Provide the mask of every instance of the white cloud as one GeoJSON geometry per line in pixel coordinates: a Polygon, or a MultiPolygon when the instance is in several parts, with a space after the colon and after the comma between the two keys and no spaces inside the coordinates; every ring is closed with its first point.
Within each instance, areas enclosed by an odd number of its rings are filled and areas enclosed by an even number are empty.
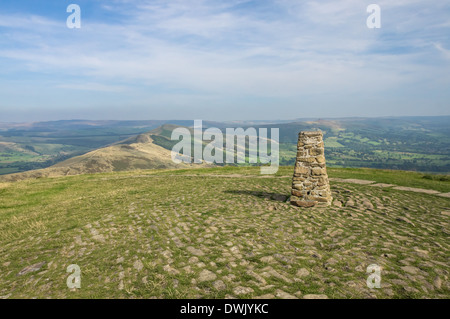
{"type": "Polygon", "coordinates": [[[94,91],[111,92],[120,92],[128,89],[124,86],[110,85],[108,85],[100,83],[94,83],[90,82],[92,83],[71,83],[59,84],[54,87],[59,88],[75,90],[94,91]]]}
{"type": "Polygon", "coordinates": [[[438,43],[433,43],[434,47],[441,52],[446,59],[450,59],[450,50],[443,48],[442,44],[438,43]]]}
{"type": "Polygon", "coordinates": [[[366,26],[366,6],[372,2],[355,0],[331,1],[277,1],[268,6],[262,2],[242,1],[173,0],[169,1],[116,1],[102,3],[104,9],[114,15],[119,8],[115,19],[101,20],[90,19],[83,21],[81,30],[68,30],[62,23],[34,15],[33,24],[24,24],[28,17],[15,16],[11,18],[0,17],[0,63],[13,63],[18,71],[39,74],[54,74],[63,81],[55,87],[69,89],[108,92],[121,92],[133,87],[145,101],[165,95],[163,101],[176,105],[175,101],[178,96],[185,105],[207,100],[219,99],[232,105],[234,100],[247,97],[274,99],[274,105],[286,99],[301,100],[303,96],[314,97],[334,106],[334,96],[359,98],[376,94],[380,96],[397,89],[402,92],[410,85],[427,79],[439,87],[447,83],[448,51],[444,47],[449,45],[446,30],[448,7],[441,2],[433,9],[418,1],[381,1],[383,26],[381,30],[369,30],[366,26]],[[430,50],[430,43],[434,43],[434,49],[430,50]]]}

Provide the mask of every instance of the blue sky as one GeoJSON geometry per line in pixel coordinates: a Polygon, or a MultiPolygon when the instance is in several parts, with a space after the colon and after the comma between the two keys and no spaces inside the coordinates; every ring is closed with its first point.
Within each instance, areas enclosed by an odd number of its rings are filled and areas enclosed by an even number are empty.
{"type": "Polygon", "coordinates": [[[0,8],[0,122],[69,119],[200,119],[208,120],[287,119],[314,117],[450,115],[450,1],[400,0],[393,1],[335,0],[310,1],[292,0],[269,1],[223,0],[157,0],[153,1],[139,0],[43,1],[29,0],[11,1],[1,0],[0,8]],[[368,29],[366,7],[372,3],[381,5],[382,29],[368,29]],[[66,8],[73,2],[81,7],[81,29],[68,29],[66,8]]]}

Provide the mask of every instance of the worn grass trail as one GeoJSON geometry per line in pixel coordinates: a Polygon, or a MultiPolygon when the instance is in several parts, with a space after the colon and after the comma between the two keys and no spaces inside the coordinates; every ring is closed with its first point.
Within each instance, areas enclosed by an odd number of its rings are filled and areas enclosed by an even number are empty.
{"type": "Polygon", "coordinates": [[[9,298],[219,298],[233,297],[300,298],[322,295],[333,298],[449,298],[449,231],[450,199],[432,195],[357,184],[331,183],[335,204],[327,209],[299,209],[285,202],[290,193],[291,179],[282,170],[279,175],[261,178],[257,169],[235,168],[229,170],[149,171],[130,173],[87,175],[61,178],[32,180],[0,185],[0,297],[9,298]],[[71,290],[66,287],[66,267],[75,263],[82,269],[81,289],[71,290]],[[366,267],[372,263],[382,266],[382,289],[368,289],[366,267]],[[218,173],[236,174],[233,178],[222,177],[218,173]]]}

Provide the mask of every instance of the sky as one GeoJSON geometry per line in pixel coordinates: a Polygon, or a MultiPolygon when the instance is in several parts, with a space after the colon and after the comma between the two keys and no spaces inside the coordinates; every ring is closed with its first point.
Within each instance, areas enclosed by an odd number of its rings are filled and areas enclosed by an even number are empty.
{"type": "Polygon", "coordinates": [[[450,0],[325,0],[317,1],[283,0],[276,1],[262,0],[69,0],[0,0],[0,122],[24,122],[69,119],[110,120],[176,119],[231,120],[265,120],[309,118],[450,115],[450,0]],[[366,22],[368,16],[367,7],[374,2],[381,8],[381,29],[368,29],[366,22]],[[66,24],[69,4],[77,4],[81,9],[81,28],[69,29],[66,24]]]}

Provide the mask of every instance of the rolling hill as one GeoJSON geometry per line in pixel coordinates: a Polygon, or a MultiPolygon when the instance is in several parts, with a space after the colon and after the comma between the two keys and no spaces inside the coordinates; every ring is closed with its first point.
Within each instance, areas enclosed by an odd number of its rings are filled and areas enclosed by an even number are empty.
{"type": "MultiPolygon", "coordinates": [[[[147,133],[134,136],[106,147],[100,148],[82,155],[71,158],[44,169],[34,170],[1,176],[0,179],[4,181],[13,181],[31,178],[51,177],[98,173],[123,171],[141,169],[157,169],[180,168],[190,167],[190,165],[185,163],[175,164],[172,160],[171,155],[171,151],[155,143],[152,137],[157,138],[175,126],[163,126],[147,133]]],[[[203,164],[197,164],[194,166],[205,165],[203,164]]]]}
{"type": "MultiPolygon", "coordinates": [[[[229,127],[279,128],[280,136],[280,165],[293,165],[296,152],[297,133],[301,131],[321,129],[324,133],[326,158],[328,167],[362,167],[418,171],[432,173],[450,173],[450,116],[437,117],[356,118],[322,119],[299,119],[292,122],[283,121],[279,123],[267,121],[215,122],[203,121],[204,128],[217,127],[223,131],[229,127]]],[[[117,144],[127,144],[141,134],[148,135],[156,145],[171,150],[175,142],[170,140],[170,134],[176,126],[192,126],[193,121],[87,121],[75,120],[24,124],[16,124],[0,123],[0,175],[49,167],[68,159],[102,148],[117,144]]]]}
{"type": "Polygon", "coordinates": [[[190,121],[171,121],[153,120],[131,121],[101,121],[79,120],[58,121],[27,123],[0,123],[0,169],[0,175],[26,171],[49,167],[55,164],[76,156],[82,155],[94,150],[105,147],[150,131],[168,122],[178,125],[189,125],[190,121]]]}

